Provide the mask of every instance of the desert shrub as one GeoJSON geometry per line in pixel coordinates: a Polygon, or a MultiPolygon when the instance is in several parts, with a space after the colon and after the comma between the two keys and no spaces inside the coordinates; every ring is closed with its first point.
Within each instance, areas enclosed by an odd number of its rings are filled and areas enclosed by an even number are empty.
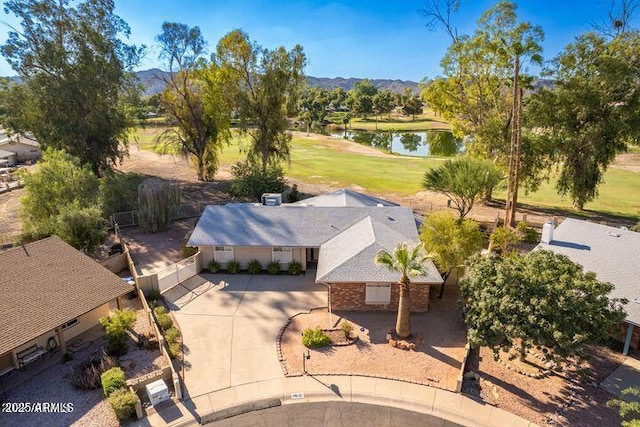
{"type": "Polygon", "coordinates": [[[156,316],[166,314],[168,313],[167,309],[163,306],[158,306],[153,309],[153,311],[156,316]]]}
{"type": "Polygon", "coordinates": [[[215,273],[219,271],[220,269],[220,265],[217,261],[213,260],[208,264],[208,269],[213,273],[215,273]]]}
{"type": "Polygon", "coordinates": [[[73,370],[71,378],[72,384],[79,389],[86,389],[91,390],[99,388],[101,384],[101,375],[106,371],[116,366],[118,361],[104,352],[99,356],[93,356],[86,359],[77,365],[73,370]]]}
{"type": "Polygon", "coordinates": [[[636,232],[640,232],[640,220],[639,222],[630,228],[630,230],[636,232]]]}
{"type": "Polygon", "coordinates": [[[194,255],[198,252],[198,248],[187,246],[186,244],[181,247],[181,252],[183,259],[188,258],[194,255]]]}
{"type": "Polygon", "coordinates": [[[177,342],[177,340],[180,336],[180,333],[177,328],[173,327],[171,327],[166,330],[164,334],[166,341],[170,344],[177,342]]]}
{"type": "Polygon", "coordinates": [[[278,274],[281,270],[280,265],[280,263],[276,261],[275,261],[268,264],[267,269],[268,274],[274,275],[278,274]]]}
{"type": "Polygon", "coordinates": [[[178,358],[178,357],[180,353],[180,344],[176,342],[168,344],[168,350],[169,356],[173,359],[178,358]]]}
{"type": "Polygon", "coordinates": [[[119,420],[128,420],[133,419],[136,413],[135,407],[139,400],[138,396],[133,392],[128,389],[123,387],[116,390],[107,398],[111,406],[119,420]]]}
{"type": "Polygon", "coordinates": [[[119,367],[114,367],[101,374],[101,382],[104,394],[108,397],[116,390],[125,386],[126,385],[125,374],[123,370],[119,367]]]}
{"type": "Polygon", "coordinates": [[[309,348],[323,347],[330,345],[330,337],[319,327],[314,328],[316,329],[307,328],[303,331],[302,340],[303,345],[309,348]]]}
{"type": "Polygon", "coordinates": [[[527,226],[526,222],[522,221],[517,225],[517,229],[520,234],[525,242],[533,244],[538,242],[538,234],[536,230],[532,228],[527,226]]]}
{"type": "Polygon", "coordinates": [[[127,351],[126,336],[126,330],[131,328],[136,319],[136,313],[131,309],[126,309],[122,310],[115,310],[112,316],[100,318],[99,321],[105,329],[108,339],[108,354],[115,356],[119,356],[125,354],[127,351]]]}
{"type": "Polygon", "coordinates": [[[227,263],[227,271],[232,274],[236,274],[240,272],[240,265],[238,261],[232,260],[227,263]]]}
{"type": "Polygon", "coordinates": [[[173,327],[173,321],[168,313],[155,316],[159,326],[163,332],[168,330],[173,327]]]}
{"type": "Polygon", "coordinates": [[[287,199],[289,203],[294,203],[300,201],[302,198],[302,196],[298,189],[297,184],[293,184],[291,190],[288,195],[287,199]]]}
{"type": "Polygon", "coordinates": [[[499,248],[502,256],[505,256],[509,254],[509,249],[514,245],[518,243],[522,240],[522,236],[518,233],[506,227],[497,227],[494,231],[490,236],[490,241],[493,246],[499,248]]]}
{"type": "Polygon", "coordinates": [[[346,321],[341,324],[340,329],[344,334],[346,339],[349,339],[350,335],[354,328],[352,323],[346,321]]]}
{"type": "Polygon", "coordinates": [[[159,300],[161,299],[161,294],[159,290],[154,289],[150,291],[149,291],[145,297],[148,300],[146,301],[150,301],[154,303],[159,300]]]}
{"type": "Polygon", "coordinates": [[[231,193],[236,196],[241,196],[250,197],[258,202],[262,194],[267,193],[282,193],[286,186],[283,169],[278,165],[268,165],[264,171],[262,166],[255,162],[244,161],[236,162],[231,168],[231,172],[234,178],[230,188],[231,193]]]}
{"type": "Polygon", "coordinates": [[[247,266],[247,270],[249,274],[258,274],[262,271],[262,266],[260,262],[256,259],[253,259],[248,262],[247,266]]]}
{"type": "Polygon", "coordinates": [[[297,275],[301,274],[302,270],[302,266],[299,262],[295,261],[293,261],[289,263],[288,268],[288,272],[292,275],[297,275]]]}

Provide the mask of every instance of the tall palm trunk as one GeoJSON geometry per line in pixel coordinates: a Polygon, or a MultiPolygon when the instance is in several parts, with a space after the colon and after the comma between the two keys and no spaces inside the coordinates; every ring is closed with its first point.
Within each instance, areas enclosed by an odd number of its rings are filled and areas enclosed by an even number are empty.
{"type": "Polygon", "coordinates": [[[406,338],[411,335],[410,314],[410,308],[411,304],[410,295],[410,280],[405,274],[398,283],[399,287],[399,302],[396,326],[396,333],[401,338],[406,338]]]}
{"type": "Polygon", "coordinates": [[[515,61],[513,84],[513,97],[512,112],[511,133],[511,137],[507,186],[507,192],[505,202],[505,226],[511,226],[510,220],[513,207],[514,176],[515,174],[516,161],[515,157],[517,140],[518,102],[519,91],[518,86],[518,81],[520,66],[519,56],[516,56],[515,61]]]}

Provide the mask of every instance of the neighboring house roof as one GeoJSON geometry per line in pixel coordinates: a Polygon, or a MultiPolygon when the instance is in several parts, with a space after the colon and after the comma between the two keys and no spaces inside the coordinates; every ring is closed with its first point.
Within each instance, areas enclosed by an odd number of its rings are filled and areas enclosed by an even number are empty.
{"type": "MultiPolygon", "coordinates": [[[[411,244],[417,244],[417,236],[408,237],[399,233],[388,226],[370,217],[366,217],[335,237],[325,243],[321,247],[318,263],[316,281],[321,282],[362,282],[364,277],[370,282],[395,282],[399,280],[399,275],[383,266],[377,266],[373,261],[377,254],[382,250],[392,251],[398,243],[404,242],[411,244]]],[[[412,282],[433,283],[442,283],[442,279],[432,262],[427,262],[427,275],[412,278],[412,282]]]]}
{"type": "Polygon", "coordinates": [[[628,303],[625,307],[627,314],[627,321],[640,326],[640,233],[581,220],[567,218],[554,230],[551,244],[539,244],[536,249],[550,250],[557,253],[566,255],[573,261],[583,266],[585,271],[595,272],[598,280],[612,283],[615,287],[610,296],[614,298],[628,298],[628,303]]]}
{"type": "Polygon", "coordinates": [[[78,251],[57,237],[54,236],[0,253],[0,303],[2,314],[0,325],[0,354],[5,353],[74,319],[132,290],[131,286],[126,284],[117,276],[87,256],[78,251]]]}
{"type": "Polygon", "coordinates": [[[7,146],[17,144],[22,144],[39,148],[39,143],[30,135],[24,135],[16,134],[9,137],[4,131],[0,130],[0,146],[7,146]]]}
{"type": "Polygon", "coordinates": [[[341,207],[351,206],[353,207],[376,206],[380,205],[387,206],[399,206],[397,204],[378,198],[364,194],[346,188],[305,199],[295,203],[310,206],[341,207]]]}
{"type": "Polygon", "coordinates": [[[298,247],[319,247],[324,243],[368,216],[413,240],[417,240],[417,232],[412,211],[407,207],[323,207],[288,204],[277,206],[266,206],[250,204],[232,204],[221,206],[207,206],[187,243],[188,246],[275,246],[298,247]]]}
{"type": "Polygon", "coordinates": [[[0,159],[7,159],[16,155],[15,153],[3,150],[0,149],[0,159]]]}

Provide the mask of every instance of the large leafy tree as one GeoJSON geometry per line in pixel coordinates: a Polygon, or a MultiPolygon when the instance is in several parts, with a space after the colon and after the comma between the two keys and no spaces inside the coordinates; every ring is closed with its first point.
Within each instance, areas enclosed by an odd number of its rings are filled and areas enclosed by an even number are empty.
{"type": "Polygon", "coordinates": [[[430,169],[425,173],[422,184],[425,189],[442,193],[447,196],[458,211],[461,219],[465,217],[473,207],[474,203],[484,194],[496,186],[501,181],[501,173],[491,162],[467,157],[453,160],[446,160],[441,166],[430,169]]]}
{"type": "Polygon", "coordinates": [[[477,222],[473,220],[456,218],[446,211],[437,211],[426,216],[420,231],[420,238],[426,251],[433,260],[443,277],[444,282],[441,287],[439,297],[443,297],[444,283],[455,268],[462,267],[467,259],[482,249],[483,237],[482,233],[477,222]]]}
{"type": "Polygon", "coordinates": [[[469,260],[467,274],[460,284],[461,292],[465,302],[464,316],[468,329],[468,339],[472,346],[490,346],[497,352],[501,348],[506,348],[518,343],[522,360],[525,356],[527,348],[533,345],[541,345],[554,349],[555,356],[562,358],[575,354],[581,355],[585,345],[598,342],[608,337],[611,327],[624,320],[626,315],[622,305],[627,301],[607,298],[613,288],[613,284],[598,281],[594,273],[584,272],[581,266],[572,262],[568,257],[547,251],[535,251],[526,255],[516,255],[504,258],[475,256],[469,260]]]}
{"type": "Polygon", "coordinates": [[[377,120],[379,115],[389,115],[393,110],[394,106],[393,95],[391,91],[386,89],[375,94],[372,99],[372,104],[373,110],[376,115],[376,129],[377,127],[377,120]]]}
{"type": "Polygon", "coordinates": [[[365,119],[370,115],[374,113],[374,107],[373,102],[374,96],[380,91],[369,79],[365,79],[355,85],[354,88],[349,91],[346,101],[346,105],[354,115],[359,115],[365,119]]]}
{"type": "Polygon", "coordinates": [[[460,138],[468,136],[467,151],[474,157],[496,160],[508,170],[511,177],[508,207],[515,206],[513,198],[521,181],[535,187],[539,170],[535,151],[525,146],[532,141],[518,139],[520,118],[518,107],[521,101],[520,88],[528,79],[521,69],[528,62],[541,62],[539,42],[544,38],[541,28],[517,19],[517,6],[511,1],[501,1],[482,15],[478,22],[478,27],[472,35],[459,36],[451,22],[451,15],[457,10],[458,2],[453,0],[445,1],[447,7],[443,9],[436,0],[427,3],[425,14],[431,23],[441,23],[453,41],[441,63],[443,74],[426,85],[422,92],[422,96],[429,106],[453,124],[453,131],[460,138]],[[526,171],[526,175],[515,172],[522,169],[526,171]],[[523,145],[518,153],[519,145],[523,145]]]}
{"type": "Polygon", "coordinates": [[[196,167],[198,180],[212,181],[219,163],[218,157],[223,145],[230,137],[230,108],[228,100],[224,93],[221,71],[215,63],[208,63],[204,57],[206,50],[206,44],[198,27],[191,28],[184,24],[165,22],[162,26],[162,32],[157,38],[162,49],[160,55],[166,62],[168,75],[165,79],[166,87],[161,97],[161,104],[165,112],[177,125],[160,134],[159,141],[164,148],[178,147],[186,155],[191,156],[196,167]]]}
{"type": "Polygon", "coordinates": [[[10,0],[5,3],[5,12],[15,14],[21,21],[21,30],[11,30],[6,44],[1,47],[3,55],[18,74],[22,84],[12,86],[10,95],[21,102],[13,102],[2,121],[14,132],[31,132],[44,147],[63,149],[91,166],[93,173],[98,174],[123,158],[127,151],[127,132],[135,124],[133,110],[129,102],[140,98],[132,95],[137,89],[130,70],[137,62],[143,49],[124,43],[121,38],[129,36],[129,26],[114,13],[114,2],[110,0],[87,0],[72,6],[68,0],[10,0]]]}
{"type": "Polygon", "coordinates": [[[301,90],[305,82],[304,69],[307,61],[302,47],[298,45],[288,51],[282,46],[272,50],[264,48],[249,39],[248,35],[240,30],[234,30],[223,37],[218,44],[215,59],[226,82],[234,82],[227,87],[226,94],[233,99],[240,118],[239,124],[242,131],[247,132],[251,140],[246,152],[250,161],[259,164],[264,173],[268,167],[290,158],[290,144],[292,136],[288,129],[287,117],[295,112],[301,90]]]}
{"type": "Polygon", "coordinates": [[[629,143],[638,143],[640,136],[640,85],[640,32],[630,30],[609,41],[597,33],[590,33],[577,37],[553,62],[549,71],[555,83],[551,89],[543,89],[532,96],[525,113],[529,128],[535,129],[531,136],[550,146],[551,160],[560,164],[557,188],[560,194],[570,197],[577,208],[581,209],[598,195],[598,187],[603,180],[604,173],[617,154],[626,150],[629,143]]]}
{"type": "Polygon", "coordinates": [[[411,247],[406,244],[398,244],[392,252],[383,250],[378,253],[375,259],[375,263],[401,275],[401,277],[398,283],[399,289],[399,302],[396,326],[396,332],[399,337],[404,338],[411,336],[410,313],[411,307],[410,292],[411,278],[426,273],[425,264],[427,258],[424,252],[423,247],[419,244],[411,247]]]}
{"type": "Polygon", "coordinates": [[[310,132],[311,128],[314,124],[322,124],[327,114],[331,101],[331,93],[325,89],[318,87],[307,87],[302,93],[299,100],[299,104],[300,116],[302,120],[307,126],[308,133],[310,132]]]}
{"type": "Polygon", "coordinates": [[[60,150],[46,149],[37,169],[31,172],[23,172],[21,177],[25,184],[26,195],[21,199],[21,216],[23,228],[23,239],[30,241],[56,234],[74,247],[92,252],[106,238],[106,229],[99,207],[99,181],[86,164],[82,165],[78,159],[60,150]]]}

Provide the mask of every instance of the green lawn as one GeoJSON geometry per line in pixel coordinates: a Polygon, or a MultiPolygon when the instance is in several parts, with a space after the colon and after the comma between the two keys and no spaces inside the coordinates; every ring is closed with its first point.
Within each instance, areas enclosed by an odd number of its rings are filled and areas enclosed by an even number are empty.
{"type": "MultiPolygon", "coordinates": [[[[411,118],[402,116],[393,116],[389,120],[385,115],[378,118],[377,125],[377,130],[384,130],[409,131],[440,130],[451,130],[451,125],[437,118],[433,114],[426,113],[421,115],[417,116],[415,120],[411,120],[411,118]]],[[[356,130],[376,130],[376,122],[375,117],[368,117],[367,119],[358,118],[354,118],[350,121],[349,128],[356,130]]]]}
{"type": "MultiPolygon", "coordinates": [[[[388,157],[376,157],[348,151],[344,149],[345,141],[321,136],[305,138],[300,134],[295,135],[292,144],[290,165],[285,165],[285,172],[287,176],[306,182],[328,184],[335,186],[357,185],[369,191],[380,193],[393,193],[401,195],[410,195],[421,190],[420,183],[426,170],[441,163],[446,158],[415,158],[398,156],[388,157]]],[[[637,191],[640,186],[640,173],[620,169],[610,168],[605,175],[605,182],[600,188],[600,195],[597,200],[586,205],[587,210],[609,214],[636,217],[640,216],[640,196],[637,191]]],[[[564,200],[555,193],[555,180],[548,183],[544,183],[536,193],[525,195],[523,191],[518,199],[521,203],[565,210],[574,215],[580,214],[573,209],[570,200],[564,200]]],[[[234,136],[230,145],[225,147],[220,160],[221,165],[229,165],[244,157],[240,151],[245,139],[234,136]]],[[[154,135],[161,131],[156,128],[138,130],[139,144],[141,149],[154,151],[154,135]]],[[[495,191],[496,198],[504,197],[504,191],[495,191]]]]}

